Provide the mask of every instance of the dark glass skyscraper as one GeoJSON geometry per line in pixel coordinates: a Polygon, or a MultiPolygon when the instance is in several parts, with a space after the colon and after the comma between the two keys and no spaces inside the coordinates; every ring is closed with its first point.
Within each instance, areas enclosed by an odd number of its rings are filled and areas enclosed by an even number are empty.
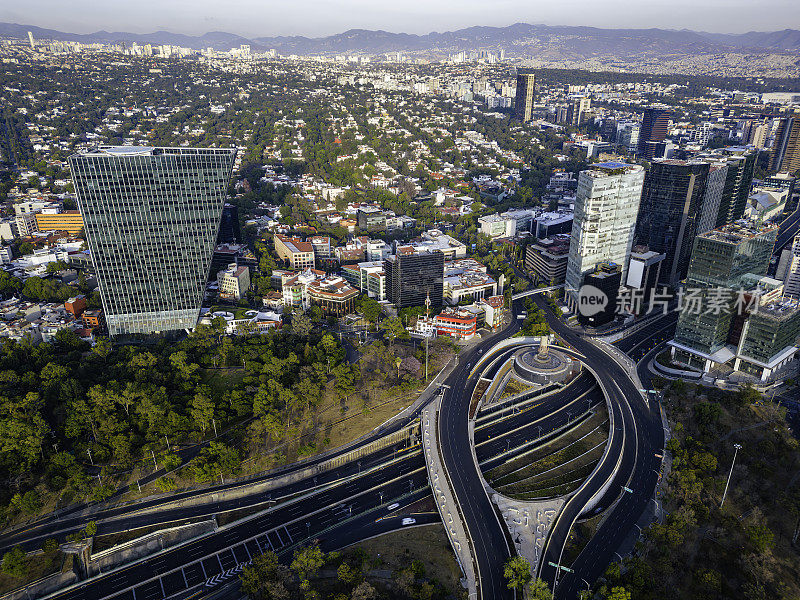
{"type": "MultiPolygon", "coordinates": [[[[698,235],[695,240],[686,281],[688,289],[699,290],[698,306],[693,306],[687,300],[679,318],[674,341],[682,350],[711,356],[726,345],[734,315],[731,309],[736,299],[737,288],[750,287],[746,283],[747,277],[762,277],[767,271],[778,229],[776,225],[754,226],[734,224],[698,235]],[[725,309],[713,309],[712,302],[725,309]]],[[[728,362],[717,356],[714,360],[718,362],[728,362]]],[[[691,364],[691,360],[684,357],[683,361],[691,364]]]]}
{"type": "Polygon", "coordinates": [[[100,288],[106,321],[111,335],[148,334],[194,328],[196,324],[235,156],[236,149],[127,147],[103,147],[71,156],[69,162],[90,252],[100,288]]]}
{"type": "Polygon", "coordinates": [[[535,73],[519,71],[517,77],[515,105],[515,117],[521,121],[526,122],[531,120],[535,89],[535,73]]]}
{"type": "Polygon", "coordinates": [[[242,238],[239,220],[238,206],[230,204],[225,204],[223,209],[219,231],[217,238],[217,244],[233,243],[240,242],[242,238]]]}
{"type": "Polygon", "coordinates": [[[742,217],[746,208],[754,174],[757,152],[754,148],[742,147],[728,147],[723,149],[724,159],[728,166],[719,209],[714,227],[718,228],[733,223],[742,217]]]}
{"type": "Polygon", "coordinates": [[[437,251],[429,251],[417,252],[408,247],[399,247],[395,256],[388,257],[384,262],[384,268],[386,275],[386,284],[388,300],[399,308],[411,306],[423,306],[429,296],[432,306],[442,306],[443,297],[444,254],[437,251]]]}
{"type": "Polygon", "coordinates": [[[638,139],[638,156],[649,160],[653,158],[656,146],[666,138],[671,111],[667,108],[661,108],[653,107],[645,109],[638,139]]]}
{"type": "Polygon", "coordinates": [[[666,254],[661,270],[661,283],[674,285],[685,278],[688,267],[704,197],[710,164],[703,161],[686,161],[666,159],[653,161],[645,176],[635,236],[638,244],[645,244],[653,251],[666,254]]]}
{"type": "Polygon", "coordinates": [[[771,150],[770,165],[770,170],[776,172],[784,172],[793,173],[800,169],[800,117],[786,117],[780,119],[774,138],[774,142],[771,150]]]}

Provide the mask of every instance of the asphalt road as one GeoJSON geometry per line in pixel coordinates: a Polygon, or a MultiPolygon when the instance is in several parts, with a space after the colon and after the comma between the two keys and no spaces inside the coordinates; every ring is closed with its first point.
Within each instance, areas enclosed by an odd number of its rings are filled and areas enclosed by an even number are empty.
{"type": "MultiPolygon", "coordinates": [[[[60,600],[97,600],[101,598],[128,599],[135,600],[161,599],[201,584],[247,561],[264,550],[270,548],[288,557],[294,549],[313,540],[318,540],[327,545],[337,545],[347,540],[346,536],[334,535],[334,531],[350,530],[357,532],[366,524],[372,523],[388,513],[387,505],[400,498],[407,502],[416,501],[430,494],[422,452],[417,450],[392,465],[366,473],[355,479],[318,493],[311,501],[307,499],[281,504],[252,519],[220,529],[214,533],[157,554],[122,568],[88,580],[83,584],[55,595],[60,600]]],[[[369,531],[397,528],[397,523],[386,521],[369,531]]],[[[354,533],[353,539],[363,539],[363,533],[354,533]]]]}
{"type": "Polygon", "coordinates": [[[482,600],[503,600],[512,598],[512,593],[507,587],[503,578],[503,565],[512,554],[506,531],[484,489],[482,476],[474,463],[468,427],[470,404],[477,377],[470,377],[470,371],[484,352],[500,341],[519,331],[520,322],[515,318],[506,329],[481,341],[460,354],[458,364],[444,383],[449,386],[445,393],[439,417],[438,433],[444,464],[449,473],[455,497],[460,506],[473,547],[482,600]]]}
{"type": "MultiPolygon", "coordinates": [[[[542,300],[537,298],[536,302],[544,311],[551,329],[585,357],[584,362],[592,367],[607,390],[616,428],[613,444],[621,443],[621,448],[613,448],[609,455],[620,457],[619,468],[605,496],[609,494],[618,498],[603,523],[570,567],[574,572],[560,571],[556,590],[556,597],[573,600],[584,587],[584,580],[591,583],[601,575],[653,497],[657,482],[664,442],[664,437],[659,406],[642,398],[627,369],[622,367],[595,344],[572,331],[566,324],[556,318],[542,300]],[[623,485],[632,492],[623,491],[623,485]]],[[[574,520],[580,515],[587,500],[599,490],[590,484],[582,494],[577,494],[569,501],[556,523],[547,542],[541,575],[546,580],[552,582],[556,576],[556,569],[547,563],[561,564],[562,552],[574,520]]],[[[612,460],[601,466],[602,470],[615,466],[612,460]]],[[[597,480],[606,479],[605,474],[597,480]]]]}
{"type": "MultiPolygon", "coordinates": [[[[202,491],[208,495],[208,501],[203,502],[191,501],[197,494],[177,494],[131,505],[114,507],[92,514],[90,518],[98,522],[98,535],[117,533],[147,526],[207,518],[223,512],[260,505],[266,508],[268,503],[332,483],[344,477],[350,477],[383,463],[389,458],[405,451],[405,444],[398,444],[366,456],[358,462],[354,461],[310,477],[266,491],[244,495],[230,500],[215,501],[207,489],[202,491]],[[184,499],[186,505],[168,508],[157,508],[162,505],[184,499]]],[[[17,544],[28,550],[38,548],[44,539],[51,537],[64,541],[66,535],[85,526],[90,517],[74,516],[56,520],[52,520],[27,528],[4,533],[0,537],[0,548],[9,548],[17,544]]],[[[231,485],[219,489],[230,489],[237,486],[231,485]]]]}

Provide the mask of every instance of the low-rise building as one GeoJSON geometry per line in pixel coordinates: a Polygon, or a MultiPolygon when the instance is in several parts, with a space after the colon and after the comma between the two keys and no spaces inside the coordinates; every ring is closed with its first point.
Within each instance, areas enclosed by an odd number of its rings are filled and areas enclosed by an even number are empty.
{"type": "Polygon", "coordinates": [[[101,328],[104,326],[103,310],[99,309],[87,309],[82,314],[81,318],[83,321],[85,327],[90,329],[101,328]]]}
{"type": "Polygon", "coordinates": [[[451,260],[466,257],[467,251],[466,245],[463,243],[437,229],[433,229],[423,233],[420,239],[413,240],[406,246],[411,248],[414,253],[438,252],[444,255],[444,260],[451,260]]]}
{"type": "Polygon", "coordinates": [[[481,299],[475,305],[484,311],[484,322],[486,326],[492,329],[496,329],[502,325],[506,315],[507,311],[505,307],[505,297],[501,295],[496,295],[481,299]]]}
{"type": "Polygon", "coordinates": [[[315,265],[314,249],[311,243],[303,241],[299,238],[293,238],[280,234],[276,234],[274,238],[274,243],[276,252],[281,259],[285,261],[290,269],[297,270],[313,269],[315,265]]]}
{"type": "Polygon", "coordinates": [[[311,245],[313,249],[315,261],[319,262],[320,261],[332,258],[331,242],[330,237],[324,236],[313,236],[307,240],[311,245]]]}
{"type": "Polygon", "coordinates": [[[536,216],[532,227],[534,235],[539,239],[548,238],[558,235],[571,233],[574,215],[573,211],[569,210],[562,210],[555,212],[546,212],[536,216]]]}
{"type": "Polygon", "coordinates": [[[448,262],[444,264],[443,294],[444,300],[453,305],[458,304],[466,299],[474,301],[497,294],[497,283],[486,271],[486,267],[471,259],[461,259],[448,262]]]}
{"type": "Polygon", "coordinates": [[[14,219],[18,238],[19,237],[24,237],[29,236],[38,231],[37,225],[36,214],[32,213],[24,213],[22,214],[17,214],[14,219]]]}
{"type": "Polygon", "coordinates": [[[326,315],[341,316],[354,312],[356,300],[359,294],[358,289],[350,285],[343,277],[331,276],[323,278],[316,279],[308,284],[307,293],[310,304],[320,306],[326,315]]]}
{"type": "Polygon", "coordinates": [[[540,239],[526,247],[525,266],[528,272],[532,274],[535,284],[559,285],[565,281],[569,251],[570,235],[566,234],[561,234],[548,238],[540,239]]]}
{"type": "Polygon", "coordinates": [[[82,314],[86,310],[87,304],[85,296],[81,295],[67,299],[64,304],[65,310],[71,314],[75,318],[81,318],[82,314]]]}
{"type": "Polygon", "coordinates": [[[231,263],[225,270],[219,272],[217,276],[217,280],[220,299],[237,301],[242,299],[250,287],[250,281],[249,268],[246,266],[239,266],[235,263],[231,263]]]}
{"type": "Polygon", "coordinates": [[[516,234],[516,221],[512,218],[502,216],[498,214],[479,216],[478,221],[480,227],[479,232],[491,238],[512,237],[516,234]]]}
{"type": "Polygon", "coordinates": [[[342,276],[352,285],[370,297],[378,301],[382,301],[386,300],[386,277],[383,261],[374,261],[372,262],[363,262],[355,264],[343,265],[341,269],[342,276]]]}
{"type": "Polygon", "coordinates": [[[357,211],[357,221],[359,229],[374,230],[384,230],[387,226],[386,214],[379,208],[371,206],[362,206],[357,211]]]}
{"type": "Polygon", "coordinates": [[[53,213],[41,212],[34,215],[38,231],[65,231],[74,235],[81,233],[84,227],[83,219],[80,213],[76,210],[63,211],[65,212],[53,213]]]}
{"type": "Polygon", "coordinates": [[[467,341],[471,339],[475,336],[477,329],[477,317],[475,313],[464,308],[444,308],[441,313],[434,318],[434,324],[437,335],[447,335],[460,340],[467,341]]]}
{"type": "Polygon", "coordinates": [[[282,289],[284,306],[304,310],[308,308],[310,304],[307,292],[308,286],[314,281],[325,278],[325,273],[314,269],[308,268],[306,270],[288,277],[282,277],[282,289]]]}

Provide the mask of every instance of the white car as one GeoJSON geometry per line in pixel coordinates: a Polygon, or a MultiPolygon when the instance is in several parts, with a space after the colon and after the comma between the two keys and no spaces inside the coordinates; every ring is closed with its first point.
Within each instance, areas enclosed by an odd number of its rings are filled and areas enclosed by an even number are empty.
{"type": "Polygon", "coordinates": [[[387,506],[387,510],[391,511],[395,510],[399,507],[399,503],[393,503],[387,506]]]}
{"type": "Polygon", "coordinates": [[[407,518],[403,518],[401,523],[403,526],[412,525],[416,523],[416,519],[409,517],[405,517],[407,518]]]}

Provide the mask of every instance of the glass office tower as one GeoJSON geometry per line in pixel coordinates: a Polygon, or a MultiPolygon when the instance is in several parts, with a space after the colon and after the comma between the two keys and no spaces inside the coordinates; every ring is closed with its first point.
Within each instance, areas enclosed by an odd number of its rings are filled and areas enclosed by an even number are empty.
{"type": "Polygon", "coordinates": [[[647,245],[650,251],[666,254],[659,282],[674,286],[686,276],[705,192],[710,163],[701,161],[685,161],[669,159],[655,159],[645,175],[635,237],[638,243],[647,245]]]}
{"type": "Polygon", "coordinates": [[[100,288],[106,322],[111,336],[159,333],[193,328],[197,323],[206,281],[236,153],[235,149],[197,148],[113,147],[100,146],[96,149],[69,157],[69,161],[80,210],[84,220],[85,234],[100,288]]]}
{"type": "Polygon", "coordinates": [[[432,306],[442,306],[443,299],[444,253],[428,250],[417,252],[408,247],[398,247],[396,255],[387,257],[384,263],[384,269],[386,276],[387,299],[399,308],[414,306],[424,306],[428,298],[432,306]]]}
{"type": "Polygon", "coordinates": [[[515,117],[523,122],[527,122],[531,120],[534,101],[535,89],[535,73],[527,71],[519,71],[517,77],[515,104],[515,117]]]}

